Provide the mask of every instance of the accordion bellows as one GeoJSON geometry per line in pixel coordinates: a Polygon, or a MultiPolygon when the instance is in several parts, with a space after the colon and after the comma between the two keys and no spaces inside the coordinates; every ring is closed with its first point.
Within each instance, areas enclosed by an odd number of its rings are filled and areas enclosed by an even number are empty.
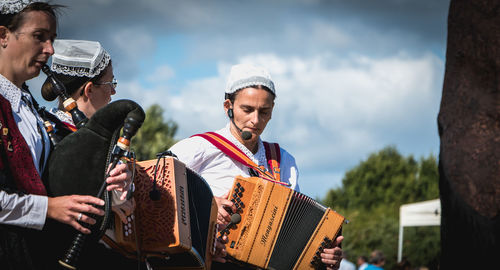
{"type": "Polygon", "coordinates": [[[329,208],[323,206],[307,196],[281,185],[255,177],[246,178],[237,176],[229,197],[235,204],[241,216],[241,221],[234,227],[229,230],[227,250],[229,255],[238,260],[261,268],[282,270],[295,269],[313,269],[322,267],[319,255],[324,248],[330,248],[334,240],[338,234],[345,218],[329,208]]]}

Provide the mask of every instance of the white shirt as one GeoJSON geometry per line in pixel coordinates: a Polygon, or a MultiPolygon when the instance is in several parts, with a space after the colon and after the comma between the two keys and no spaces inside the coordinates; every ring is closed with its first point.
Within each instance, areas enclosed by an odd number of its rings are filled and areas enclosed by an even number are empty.
{"type": "Polygon", "coordinates": [[[8,194],[0,189],[0,224],[12,225],[35,229],[42,230],[46,219],[48,202],[48,196],[32,195],[34,194],[21,196],[17,194],[8,194]]]}
{"type": "MultiPolygon", "coordinates": [[[[38,132],[37,123],[43,127],[43,120],[37,114],[33,114],[34,108],[30,109],[29,105],[22,101],[21,96],[24,95],[31,101],[30,95],[24,92],[0,74],[0,94],[10,102],[14,119],[23,137],[30,149],[35,167],[40,175],[43,168],[39,168],[39,160],[43,157],[45,165],[50,149],[50,142],[44,128],[41,128],[42,134],[38,132]],[[41,157],[43,148],[42,137],[45,141],[45,156],[41,157]]],[[[41,230],[43,228],[46,218],[48,204],[48,200],[47,196],[29,195],[20,196],[17,194],[8,194],[0,189],[0,224],[6,224],[13,225],[41,230]]]]}
{"type": "Polygon", "coordinates": [[[339,270],[356,270],[356,268],[354,264],[354,263],[351,262],[344,258],[343,258],[340,263],[339,270]]]}
{"type": "MultiPolygon", "coordinates": [[[[194,136],[180,141],[170,148],[170,149],[185,165],[199,174],[205,179],[210,186],[214,195],[220,197],[230,190],[233,184],[235,177],[239,175],[246,177],[250,177],[248,167],[229,157],[210,142],[203,138],[198,136],[194,136]]],[[[282,148],[280,148],[281,159],[280,163],[281,181],[291,184],[290,188],[299,191],[298,178],[298,171],[294,157],[287,152],[282,148]]],[[[230,141],[246,154],[256,165],[263,166],[269,170],[264,147],[262,142],[259,138],[258,146],[258,150],[255,155],[235,138],[230,132],[230,125],[228,124],[225,128],[215,131],[230,141]]]]}

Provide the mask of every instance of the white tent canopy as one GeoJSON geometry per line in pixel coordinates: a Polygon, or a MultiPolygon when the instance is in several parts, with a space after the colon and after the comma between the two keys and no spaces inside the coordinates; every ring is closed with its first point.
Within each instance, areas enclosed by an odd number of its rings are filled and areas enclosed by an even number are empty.
{"type": "Polygon", "coordinates": [[[432,200],[414,203],[402,205],[400,208],[399,235],[398,250],[398,262],[400,262],[402,258],[402,254],[403,232],[404,227],[419,226],[440,226],[441,216],[441,208],[440,199],[436,199],[432,200]]]}

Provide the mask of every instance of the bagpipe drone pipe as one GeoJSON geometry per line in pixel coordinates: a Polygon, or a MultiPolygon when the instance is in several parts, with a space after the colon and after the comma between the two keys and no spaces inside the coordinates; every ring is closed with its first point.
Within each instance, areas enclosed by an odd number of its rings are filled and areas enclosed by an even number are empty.
{"type": "Polygon", "coordinates": [[[138,162],[136,164],[134,181],[135,185],[134,197],[136,204],[133,214],[128,217],[129,223],[124,225],[116,216],[114,235],[106,239],[106,243],[126,256],[134,259],[147,260],[148,264],[155,269],[210,269],[212,257],[215,251],[215,245],[217,229],[216,219],[217,215],[217,206],[209,186],[203,178],[185,166],[182,162],[171,156],[166,156],[170,152],[158,153],[158,159],[138,162]]]}
{"type": "Polygon", "coordinates": [[[220,233],[227,234],[229,241],[226,247],[228,254],[237,261],[243,262],[260,268],[281,270],[298,269],[322,269],[326,266],[321,262],[320,253],[326,248],[331,248],[335,239],[340,232],[344,217],[307,196],[279,184],[256,177],[245,178],[238,175],[235,180],[228,198],[234,203],[237,209],[237,213],[231,213],[231,223],[220,233]]]}
{"type": "Polygon", "coordinates": [[[93,232],[89,235],[78,234],[74,227],[48,219],[44,231],[44,239],[50,247],[50,252],[47,252],[47,260],[55,261],[59,259],[61,264],[68,268],[77,267],[80,254],[93,253],[90,247],[100,239],[109,225],[111,214],[111,194],[105,190],[108,167],[114,167],[123,156],[127,155],[129,142],[144,120],[145,114],[142,108],[135,102],[128,100],[118,100],[107,105],[99,110],[90,118],[86,124],[73,133],[67,136],[57,144],[51,154],[43,179],[50,197],[76,194],[100,197],[105,201],[105,216],[94,216],[97,222],[88,228],[93,232]],[[121,137],[119,136],[123,126],[123,131],[121,137]],[[50,258],[54,256],[58,258],[50,258]]]}

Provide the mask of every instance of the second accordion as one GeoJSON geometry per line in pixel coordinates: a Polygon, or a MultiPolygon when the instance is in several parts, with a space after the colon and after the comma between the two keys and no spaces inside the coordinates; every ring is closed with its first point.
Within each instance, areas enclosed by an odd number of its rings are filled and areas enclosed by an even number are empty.
{"type": "Polygon", "coordinates": [[[318,269],[324,266],[321,261],[320,254],[325,248],[331,248],[336,237],[340,232],[343,223],[344,217],[303,194],[278,184],[255,177],[246,178],[239,176],[235,179],[229,198],[235,205],[242,219],[237,224],[230,227],[228,235],[229,241],[226,248],[229,255],[239,261],[262,268],[279,270],[298,269],[318,269]]]}
{"type": "Polygon", "coordinates": [[[217,207],[210,188],[203,178],[189,169],[180,161],[171,157],[164,157],[156,160],[137,162],[134,198],[137,202],[132,221],[125,225],[116,216],[114,240],[110,244],[118,251],[131,258],[146,260],[153,269],[210,269],[212,256],[215,251],[216,223],[217,207]],[[159,195],[156,200],[150,197],[150,191],[157,188],[159,195]]]}

